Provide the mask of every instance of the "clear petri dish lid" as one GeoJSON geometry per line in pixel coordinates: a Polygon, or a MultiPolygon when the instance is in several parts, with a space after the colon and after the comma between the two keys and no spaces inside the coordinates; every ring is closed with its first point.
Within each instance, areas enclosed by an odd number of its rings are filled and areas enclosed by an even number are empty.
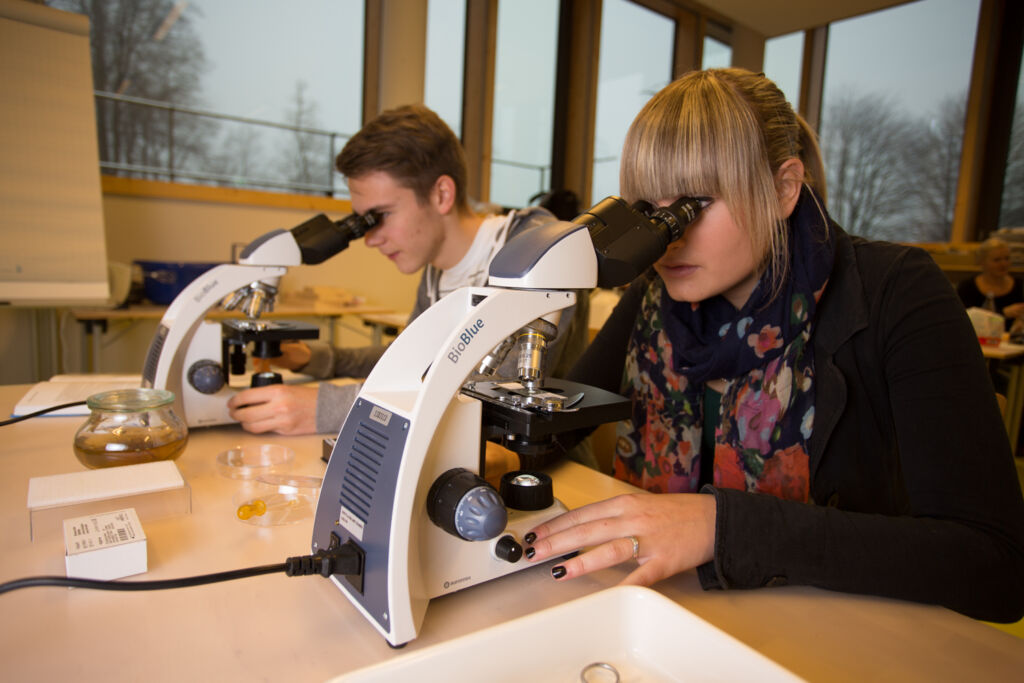
{"type": "Polygon", "coordinates": [[[233,498],[235,517],[246,524],[265,527],[294,524],[313,518],[322,478],[269,473],[244,483],[242,488],[233,498]]]}
{"type": "Polygon", "coordinates": [[[234,479],[255,479],[260,476],[276,473],[288,469],[294,461],[294,451],[287,447],[274,444],[252,444],[254,445],[236,446],[219,453],[216,459],[217,467],[220,474],[226,477],[234,479]]]}

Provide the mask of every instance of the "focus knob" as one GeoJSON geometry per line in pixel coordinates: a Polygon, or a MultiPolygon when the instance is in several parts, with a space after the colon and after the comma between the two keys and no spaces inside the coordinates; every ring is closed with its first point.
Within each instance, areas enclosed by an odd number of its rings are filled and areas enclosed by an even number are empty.
{"type": "Polygon", "coordinates": [[[496,490],[484,480],[472,472],[463,468],[455,468],[444,473],[433,483],[428,493],[427,508],[429,517],[437,526],[458,537],[472,541],[488,540],[497,537],[507,526],[507,511],[496,490]]]}
{"type": "Polygon", "coordinates": [[[520,471],[507,472],[502,478],[500,485],[501,498],[508,507],[516,510],[529,511],[542,510],[551,506],[554,502],[551,476],[538,472],[520,471]]]}
{"type": "Polygon", "coordinates": [[[187,378],[190,385],[202,394],[215,394],[226,384],[223,370],[217,362],[209,359],[205,359],[194,362],[187,372],[187,378]]]}

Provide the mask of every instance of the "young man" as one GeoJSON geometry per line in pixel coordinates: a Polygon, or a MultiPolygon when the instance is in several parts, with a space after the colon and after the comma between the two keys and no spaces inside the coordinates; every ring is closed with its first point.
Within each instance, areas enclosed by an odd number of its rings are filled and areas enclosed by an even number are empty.
{"type": "MultiPolygon", "coordinates": [[[[381,220],[364,237],[366,245],[379,249],[404,274],[423,271],[409,322],[455,288],[486,285],[489,262],[511,236],[557,219],[537,206],[503,215],[480,215],[471,210],[466,193],[466,162],[461,145],[449,127],[432,111],[417,104],[384,112],[348,141],[336,160],[336,168],[347,178],[353,210],[358,214],[377,213],[381,220]]],[[[240,391],[229,402],[230,413],[248,432],[292,434],[338,432],[359,390],[359,384],[339,386],[324,382],[317,386],[273,385],[240,391]]],[[[382,355],[386,347],[333,348],[323,342],[286,344],[278,365],[321,379],[333,377],[365,378],[382,355]]],[[[563,312],[557,338],[548,346],[547,371],[556,377],[564,373],[586,345],[588,292],[581,292],[576,306],[563,312]]]]}

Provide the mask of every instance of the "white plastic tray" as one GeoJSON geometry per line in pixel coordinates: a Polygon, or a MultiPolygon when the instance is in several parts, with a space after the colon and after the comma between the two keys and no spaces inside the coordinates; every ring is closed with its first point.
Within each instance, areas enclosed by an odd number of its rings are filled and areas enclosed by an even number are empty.
{"type": "MultiPolygon", "coordinates": [[[[589,663],[602,662],[615,666],[621,683],[641,681],[798,681],[802,679],[653,590],[639,587],[616,587],[396,658],[332,679],[337,683],[386,681],[493,682],[528,680],[532,683],[581,681],[580,673],[589,663]]],[[[615,678],[596,671],[589,680],[609,681],[615,678]]]]}

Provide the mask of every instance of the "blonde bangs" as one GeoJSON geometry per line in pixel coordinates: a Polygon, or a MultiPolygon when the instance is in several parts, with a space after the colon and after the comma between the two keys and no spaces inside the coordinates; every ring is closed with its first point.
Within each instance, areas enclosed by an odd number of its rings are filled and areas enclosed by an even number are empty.
{"type": "Polygon", "coordinates": [[[636,117],[626,136],[620,169],[620,186],[624,199],[631,203],[640,199],[652,202],[675,199],[680,196],[713,196],[725,202],[738,226],[749,234],[755,258],[764,266],[769,255],[785,251],[785,241],[782,237],[778,200],[760,121],[755,112],[729,80],[719,71],[692,72],[670,84],[651,99],[636,117]]]}

